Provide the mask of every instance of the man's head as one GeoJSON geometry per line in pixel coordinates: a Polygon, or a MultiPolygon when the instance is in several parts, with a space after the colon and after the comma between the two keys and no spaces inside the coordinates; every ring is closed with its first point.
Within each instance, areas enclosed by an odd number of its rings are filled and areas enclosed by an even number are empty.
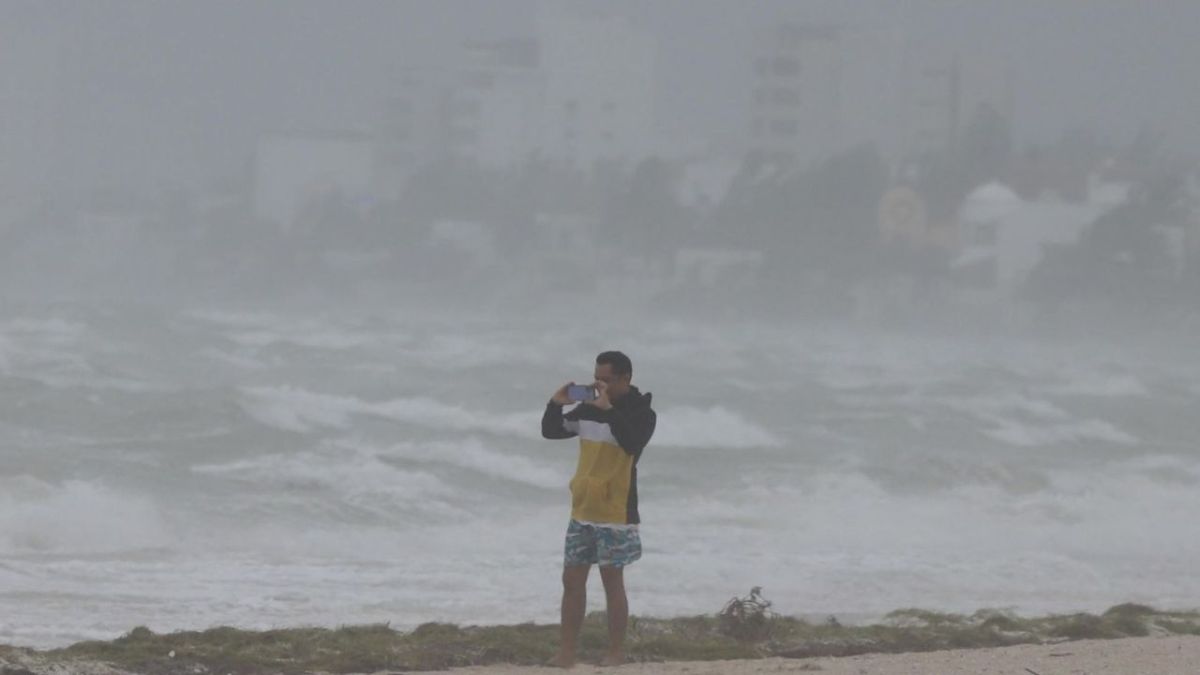
{"type": "Polygon", "coordinates": [[[597,356],[594,375],[595,379],[606,383],[610,401],[614,400],[628,393],[632,374],[632,363],[626,355],[618,351],[604,351],[597,356]]]}

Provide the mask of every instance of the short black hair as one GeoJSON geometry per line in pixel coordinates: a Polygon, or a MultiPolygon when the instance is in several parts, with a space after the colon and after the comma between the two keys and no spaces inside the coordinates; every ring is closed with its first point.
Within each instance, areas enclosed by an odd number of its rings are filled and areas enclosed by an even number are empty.
{"type": "Polygon", "coordinates": [[[599,354],[596,358],[596,365],[609,365],[612,371],[616,375],[632,375],[632,363],[628,356],[619,351],[606,351],[599,354]]]}

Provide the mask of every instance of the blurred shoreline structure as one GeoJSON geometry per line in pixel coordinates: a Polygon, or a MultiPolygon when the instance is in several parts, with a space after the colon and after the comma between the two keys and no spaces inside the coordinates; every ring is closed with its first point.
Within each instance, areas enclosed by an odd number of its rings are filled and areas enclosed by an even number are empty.
{"type": "Polygon", "coordinates": [[[49,62],[28,39],[8,51],[37,65],[0,88],[15,123],[0,135],[1,147],[15,152],[39,137],[51,138],[42,167],[4,167],[5,203],[0,212],[0,279],[7,299],[90,297],[151,302],[244,300],[295,297],[354,299],[405,297],[446,302],[542,306],[555,297],[616,295],[651,309],[725,316],[834,316],[916,321],[923,312],[1009,317],[1050,316],[1087,307],[1200,312],[1200,165],[1149,128],[1122,144],[1069,128],[1057,142],[1018,146],[1011,133],[1017,104],[1010,66],[916,42],[899,30],[775,21],[745,56],[746,126],[718,140],[667,138],[655,98],[664,81],[656,36],[632,18],[599,6],[587,11],[546,3],[523,36],[462,42],[444,64],[422,67],[397,64],[376,93],[371,121],[358,128],[336,129],[281,123],[257,134],[238,170],[202,183],[175,179],[168,163],[160,183],[123,184],[120,176],[88,185],[78,167],[70,190],[39,193],[38,180],[63,161],[52,113],[63,73],[73,73],[100,38],[52,47],[49,62]]]}

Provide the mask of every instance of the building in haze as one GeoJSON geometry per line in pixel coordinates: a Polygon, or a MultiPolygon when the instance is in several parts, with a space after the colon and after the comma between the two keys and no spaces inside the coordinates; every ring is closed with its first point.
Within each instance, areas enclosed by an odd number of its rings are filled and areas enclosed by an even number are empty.
{"type": "Polygon", "coordinates": [[[545,85],[540,66],[540,50],[538,42],[532,39],[514,39],[491,42],[474,42],[463,45],[468,64],[456,72],[445,112],[447,151],[456,158],[472,161],[485,168],[499,168],[520,162],[528,157],[537,146],[542,118],[545,85]]]}
{"type": "Polygon", "coordinates": [[[445,113],[450,108],[453,89],[449,69],[403,69],[391,84],[392,93],[383,103],[374,127],[375,163],[375,180],[377,192],[381,197],[395,198],[409,176],[414,170],[435,160],[448,152],[450,125],[446,122],[445,113]]]}
{"type": "Polygon", "coordinates": [[[584,15],[548,6],[538,17],[538,31],[545,88],[539,149],[547,157],[586,167],[599,160],[639,160],[649,153],[654,141],[657,42],[651,34],[637,27],[626,17],[613,14],[584,15]]]}
{"type": "Polygon", "coordinates": [[[535,37],[466,43],[453,66],[406,71],[398,80],[395,92],[385,105],[377,132],[382,172],[398,176],[439,160],[465,160],[486,168],[506,168],[536,158],[586,169],[603,160],[635,162],[651,153],[654,146],[657,43],[651,34],[614,12],[582,13],[547,3],[537,17],[535,37]]]}
{"type": "Polygon", "coordinates": [[[857,143],[869,140],[891,147],[897,145],[903,122],[903,111],[896,105],[903,69],[898,58],[879,58],[880,54],[900,55],[900,37],[888,31],[851,31],[840,27],[783,22],[773,26],[753,61],[748,149],[768,160],[783,164],[817,162],[857,143]]]}
{"type": "Polygon", "coordinates": [[[891,160],[951,149],[975,110],[987,105],[1005,119],[1012,119],[1011,81],[1006,67],[978,58],[936,53],[931,47],[913,42],[902,31],[805,24],[785,21],[774,24],[758,42],[759,51],[753,58],[746,150],[776,163],[810,165],[861,143],[874,143],[884,157],[891,160]]]}

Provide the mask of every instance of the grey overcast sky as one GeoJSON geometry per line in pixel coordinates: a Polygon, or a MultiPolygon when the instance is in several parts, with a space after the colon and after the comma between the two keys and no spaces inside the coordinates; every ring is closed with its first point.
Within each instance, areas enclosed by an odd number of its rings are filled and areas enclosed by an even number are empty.
{"type": "MultiPolygon", "coordinates": [[[[399,67],[437,63],[465,39],[528,35],[540,0],[212,0],[183,2],[171,0],[0,0],[0,37],[25,46],[0,53],[0,78],[35,80],[54,71],[43,62],[60,53],[60,86],[46,109],[66,120],[56,144],[72,157],[91,157],[97,165],[75,169],[86,173],[119,169],[105,164],[118,155],[144,156],[150,162],[169,146],[173,155],[192,154],[206,166],[230,167],[259,133],[276,128],[350,128],[367,126],[399,67]]],[[[618,0],[592,4],[623,12],[650,28],[661,43],[659,118],[672,133],[705,137],[742,129],[756,32],[778,18],[869,27],[900,27],[916,40],[963,52],[978,51],[1010,62],[1015,76],[1016,137],[1019,142],[1053,139],[1067,127],[1085,126],[1117,141],[1128,140],[1142,124],[1167,132],[1174,143],[1193,149],[1200,145],[1200,3],[1193,0],[1116,1],[948,0],[837,0],[736,2],[731,0],[618,0]]]]}

